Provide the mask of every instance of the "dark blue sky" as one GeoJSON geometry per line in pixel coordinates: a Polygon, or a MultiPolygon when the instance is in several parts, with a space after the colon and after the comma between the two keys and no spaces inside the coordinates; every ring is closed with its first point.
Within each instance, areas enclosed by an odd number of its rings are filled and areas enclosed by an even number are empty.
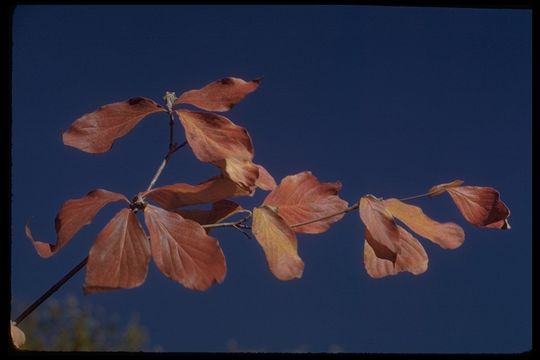
{"type": "MultiPolygon", "coordinates": [[[[255,161],[264,165],[277,179],[309,169],[322,181],[342,181],[342,197],[351,203],[369,193],[384,197],[401,197],[425,192],[430,186],[460,178],[470,184],[496,187],[511,210],[511,231],[479,230],[463,220],[448,196],[414,201],[438,221],[454,221],[465,227],[465,245],[451,252],[421,239],[430,257],[429,270],[419,277],[406,274],[380,280],[370,279],[363,267],[363,227],[356,212],[348,215],[327,232],[318,236],[299,235],[299,253],[306,264],[303,279],[283,283],[271,275],[259,244],[230,229],[215,230],[227,259],[228,273],[224,283],[202,293],[191,291],[164,277],[152,263],[146,283],[137,289],[90,295],[85,300],[126,318],[137,311],[153,342],[167,351],[227,351],[227,343],[236,342],[240,348],[271,351],[422,352],[519,352],[531,349],[531,304],[531,10],[343,6],[23,6],[16,9],[13,21],[12,232],[12,297],[30,303],[86,255],[97,233],[122,205],[114,204],[104,210],[58,254],[47,261],[37,257],[22,227],[29,218],[36,236],[49,242],[54,240],[54,217],[64,201],[82,196],[92,189],[103,188],[132,196],[146,187],[166,151],[168,135],[167,118],[163,113],[148,117],[104,155],[90,155],[63,145],[60,135],[75,119],[106,104],[142,95],[160,102],[166,90],[180,93],[229,75],[249,79],[264,76],[263,85],[225,116],[249,130],[256,149],[255,161]]],[[[211,165],[198,163],[188,148],[177,153],[158,183],[162,185],[178,182],[198,183],[218,173],[211,165]]],[[[82,298],[83,272],[66,284],[57,297],[73,293],[82,298]]],[[[252,198],[238,199],[245,208],[258,205],[266,194],[261,191],[252,198]]]]}

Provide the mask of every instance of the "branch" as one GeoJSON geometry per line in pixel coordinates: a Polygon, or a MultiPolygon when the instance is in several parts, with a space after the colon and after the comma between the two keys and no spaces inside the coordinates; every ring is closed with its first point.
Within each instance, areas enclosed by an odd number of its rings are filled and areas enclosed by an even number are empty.
{"type": "Polygon", "coordinates": [[[349,213],[349,212],[359,208],[359,202],[357,202],[357,203],[351,206],[344,210],[337,212],[333,214],[329,215],[323,217],[310,220],[304,222],[291,225],[289,226],[292,228],[298,227],[325,220],[339,215],[349,213]]]}
{"type": "Polygon", "coordinates": [[[18,325],[20,323],[48,298],[52,295],[62,286],[87,264],[88,256],[85,258],[49,289],[40,297],[29,306],[17,317],[15,321],[15,325],[18,325]]]}

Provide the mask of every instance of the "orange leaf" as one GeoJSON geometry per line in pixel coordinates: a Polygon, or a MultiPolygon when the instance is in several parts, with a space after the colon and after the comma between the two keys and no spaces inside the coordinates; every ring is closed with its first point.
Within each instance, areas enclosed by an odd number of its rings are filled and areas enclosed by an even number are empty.
{"type": "Polygon", "coordinates": [[[461,186],[464,182],[461,180],[454,180],[453,182],[436,185],[429,189],[428,194],[431,197],[437,196],[443,193],[448,189],[461,186]]]}
{"type": "Polygon", "coordinates": [[[150,233],[152,257],[157,266],[163,274],[191,289],[200,290],[206,290],[215,282],[222,283],[226,273],[226,265],[224,256],[217,240],[207,234],[200,224],[183,218],[178,214],[148,204],[144,211],[145,221],[150,233]]]}
{"type": "Polygon", "coordinates": [[[367,195],[361,198],[359,206],[360,217],[366,228],[371,235],[369,239],[373,240],[371,245],[377,257],[395,262],[396,258],[400,251],[400,233],[392,215],[384,206],[383,202],[372,195],[367,195]]]}
{"type": "Polygon", "coordinates": [[[264,206],[259,208],[255,208],[253,212],[252,232],[264,251],[271,272],[280,280],[291,280],[295,278],[301,278],[304,268],[304,264],[297,252],[297,240],[294,232],[285,222],[281,217],[268,207],[264,206]]]}
{"type": "Polygon", "coordinates": [[[395,266],[391,261],[377,257],[374,250],[370,244],[374,242],[368,230],[366,228],[366,238],[364,244],[364,263],[367,273],[373,278],[380,278],[391,275],[395,275],[401,272],[407,271],[415,275],[418,275],[425,272],[428,267],[428,256],[420,242],[402,227],[398,225],[401,252],[397,256],[395,266]]]}
{"type": "Polygon", "coordinates": [[[176,100],[174,104],[189,104],[208,111],[216,111],[221,112],[228,111],[250,93],[256,90],[262,79],[257,79],[247,82],[239,78],[228,77],[223,79],[213,82],[198,90],[192,90],[185,92],[176,100]]]}
{"type": "Polygon", "coordinates": [[[227,200],[221,200],[213,204],[211,210],[189,209],[191,210],[176,210],[175,212],[181,215],[183,218],[195,221],[201,225],[205,225],[219,223],[231,216],[238,213],[247,211],[237,204],[231,201],[227,200]]]}
{"type": "Polygon", "coordinates": [[[255,165],[259,170],[259,175],[255,183],[256,186],[264,190],[270,191],[274,190],[277,186],[275,180],[272,176],[263,166],[256,164],[255,165]]]}
{"type": "Polygon", "coordinates": [[[232,197],[239,196],[250,195],[250,193],[238,187],[238,185],[226,178],[218,177],[214,177],[206,181],[197,185],[193,185],[181,183],[156,188],[141,194],[144,198],[151,199],[165,209],[172,210],[185,206],[209,203],[215,202],[232,197]]]}
{"type": "Polygon", "coordinates": [[[254,193],[258,178],[259,178],[259,168],[249,160],[244,160],[233,158],[229,158],[227,159],[213,162],[213,164],[221,168],[223,176],[230,179],[241,187],[247,192],[254,193]]]}
{"type": "Polygon", "coordinates": [[[498,191],[490,187],[466,186],[451,188],[447,189],[454,202],[466,220],[472,224],[481,227],[504,229],[511,229],[510,225],[507,220],[510,212],[506,205],[501,201],[498,191]]]}
{"type": "Polygon", "coordinates": [[[26,338],[24,332],[18,327],[16,325],[14,321],[10,321],[10,329],[11,337],[13,344],[15,348],[20,349],[22,345],[24,345],[26,338]]]}
{"type": "MultiPolygon", "coordinates": [[[[305,171],[294,175],[288,176],[283,179],[278,187],[273,190],[265,199],[263,205],[267,205],[277,209],[278,214],[290,226],[325,217],[345,210],[348,206],[347,202],[339,198],[337,194],[341,187],[340,182],[330,183],[320,183],[314,175],[309,171],[305,171]]],[[[340,214],[330,218],[293,228],[295,232],[315,234],[324,232],[329,229],[330,225],[336,222],[342,218],[345,214],[340,214]]]]}
{"type": "Polygon", "coordinates": [[[136,97],[125,101],[106,105],[91,113],[86,114],[76,120],[62,136],[64,144],[89,153],[103,153],[110,150],[115,140],[125,135],[139,123],[146,116],[153,113],[166,111],[160,105],[149,99],[140,97],[136,97]]]}
{"type": "Polygon", "coordinates": [[[388,199],[383,201],[384,206],[393,216],[401,221],[417,234],[434,242],[446,249],[454,249],[462,245],[465,235],[463,229],[458,225],[454,223],[440,223],[433,220],[426,215],[421,208],[412,205],[406,204],[397,199],[388,199]]]}
{"type": "Polygon", "coordinates": [[[236,125],[231,121],[225,117],[210,113],[197,112],[186,110],[178,110],[176,111],[185,130],[187,140],[195,155],[200,161],[212,163],[219,167],[235,182],[246,188],[253,187],[258,176],[258,168],[252,163],[253,155],[253,147],[251,139],[246,129],[236,125]]]}
{"type": "Polygon", "coordinates": [[[102,230],[98,235],[89,253],[84,290],[86,294],[107,290],[133,288],[142,284],[146,278],[150,256],[150,244],[134,213],[129,209],[125,208],[116,214],[102,230]]]}
{"type": "Polygon", "coordinates": [[[124,195],[101,189],[97,189],[90,192],[82,198],[69,200],[64,203],[55,220],[55,225],[57,236],[56,244],[50,244],[34,240],[32,233],[28,224],[25,227],[25,232],[27,236],[32,242],[36,250],[40,256],[46,258],[51,256],[58,251],[69,242],[76,233],[84,226],[90,224],[93,219],[100,210],[106,205],[112,202],[123,200],[130,203],[124,195]]]}

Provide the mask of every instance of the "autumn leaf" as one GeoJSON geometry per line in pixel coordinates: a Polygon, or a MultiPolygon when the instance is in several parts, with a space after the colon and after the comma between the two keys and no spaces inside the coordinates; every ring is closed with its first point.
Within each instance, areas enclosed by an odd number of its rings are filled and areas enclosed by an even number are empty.
{"type": "Polygon", "coordinates": [[[150,244],[141,226],[132,210],[125,208],[115,215],[98,235],[89,253],[84,290],[87,294],[105,290],[134,288],[142,284],[146,278],[150,256],[150,244]]]}
{"type": "Polygon", "coordinates": [[[499,192],[495,189],[490,187],[468,186],[461,186],[462,180],[456,180],[450,183],[437,185],[429,189],[429,193],[439,194],[444,191],[448,192],[458,209],[467,221],[476,226],[481,227],[503,229],[503,230],[511,228],[507,219],[510,214],[510,210],[500,198],[499,192]]]}
{"type": "Polygon", "coordinates": [[[476,226],[481,227],[504,229],[511,229],[507,219],[511,212],[500,198],[498,191],[490,187],[466,186],[459,187],[447,189],[448,192],[461,213],[467,221],[476,226]]]}
{"type": "Polygon", "coordinates": [[[221,112],[228,111],[250,93],[256,90],[262,79],[257,79],[247,82],[242,79],[233,77],[228,77],[223,79],[215,81],[198,90],[192,90],[185,92],[175,101],[174,105],[183,104],[189,104],[208,111],[216,111],[221,112]]]}
{"type": "Polygon", "coordinates": [[[18,327],[17,327],[15,322],[14,321],[10,321],[10,331],[12,342],[15,347],[15,348],[19,349],[23,346],[26,341],[26,338],[24,332],[18,327]]]}
{"type": "Polygon", "coordinates": [[[129,202],[124,195],[101,189],[97,189],[90,192],[82,198],[69,200],[64,203],[55,220],[55,225],[57,236],[56,244],[50,244],[35,240],[28,224],[25,227],[25,232],[27,236],[32,242],[36,250],[40,256],[46,258],[51,256],[65,246],[82,227],[89,224],[100,210],[106,205],[112,202],[123,200],[129,202]]]}
{"type": "Polygon", "coordinates": [[[214,177],[204,182],[196,185],[180,183],[156,188],[141,194],[142,197],[152,200],[163,208],[169,210],[173,210],[181,207],[215,202],[232,197],[250,195],[250,192],[240,188],[238,185],[229,179],[221,177],[214,177]]]}
{"type": "Polygon", "coordinates": [[[297,174],[285,177],[278,186],[264,200],[263,204],[276,209],[280,217],[290,226],[318,219],[322,220],[300,226],[295,226],[293,230],[300,233],[319,234],[329,229],[330,225],[341,219],[345,215],[342,213],[325,219],[325,217],[344,211],[348,206],[347,202],[339,198],[337,194],[341,188],[340,182],[330,183],[321,183],[310,171],[305,171],[297,174]]]}
{"type": "Polygon", "coordinates": [[[200,224],[194,221],[185,219],[180,215],[148,204],[144,210],[145,221],[150,233],[150,237],[152,258],[161,272],[168,277],[190,289],[199,290],[206,290],[215,282],[221,283],[224,279],[226,272],[225,258],[217,240],[207,234],[200,224]]]}
{"type": "Polygon", "coordinates": [[[420,242],[402,227],[398,225],[400,240],[400,247],[401,251],[397,256],[395,264],[389,260],[383,259],[377,256],[373,248],[370,244],[376,243],[372,238],[368,230],[366,228],[366,238],[364,242],[364,263],[367,273],[373,278],[381,278],[386,276],[393,275],[406,271],[416,275],[424,273],[428,267],[428,256],[420,242]]]}
{"type": "Polygon", "coordinates": [[[421,208],[401,202],[400,200],[391,198],[383,201],[383,205],[393,216],[401,221],[412,230],[421,236],[434,242],[446,249],[454,249],[458,247],[463,243],[465,235],[463,229],[458,225],[454,223],[440,223],[433,220],[424,213],[421,208]]]}
{"type": "Polygon", "coordinates": [[[153,113],[167,111],[152,100],[141,97],[136,97],[125,101],[106,105],[91,113],[86,114],[76,120],[62,136],[64,144],[89,153],[103,153],[110,150],[115,140],[125,135],[131,130],[145,117],[153,113]]]}
{"type": "Polygon", "coordinates": [[[212,208],[210,210],[196,209],[182,209],[174,211],[186,219],[192,220],[202,225],[217,224],[234,215],[243,212],[250,212],[244,209],[238,204],[228,200],[221,200],[212,204],[212,208]]]}
{"type": "Polygon", "coordinates": [[[200,161],[212,163],[220,168],[235,182],[246,188],[253,187],[258,176],[258,168],[252,163],[253,155],[253,145],[250,137],[246,129],[236,125],[226,117],[215,114],[191,111],[187,110],[176,110],[177,113],[186,133],[186,138],[195,155],[200,161]]]}
{"type": "Polygon", "coordinates": [[[370,235],[366,240],[370,242],[375,254],[379,258],[388,260],[395,262],[397,257],[400,252],[400,233],[392,215],[385,207],[383,201],[371,195],[366,195],[360,199],[359,208],[360,217],[366,228],[370,235]]]}
{"type": "Polygon", "coordinates": [[[277,186],[275,180],[272,176],[263,166],[256,164],[255,165],[259,170],[259,175],[255,183],[255,185],[263,190],[270,191],[274,190],[277,186]]]}
{"type": "Polygon", "coordinates": [[[285,222],[282,218],[267,206],[253,209],[253,214],[252,231],[256,239],[263,249],[271,272],[280,280],[291,280],[295,278],[301,278],[304,267],[304,263],[297,253],[297,240],[294,232],[285,222]]]}

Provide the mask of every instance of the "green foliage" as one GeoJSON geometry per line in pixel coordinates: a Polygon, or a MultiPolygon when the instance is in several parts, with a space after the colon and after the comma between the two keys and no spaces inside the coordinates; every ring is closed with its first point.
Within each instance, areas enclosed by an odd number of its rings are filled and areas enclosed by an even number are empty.
{"type": "Polygon", "coordinates": [[[22,350],[53,351],[143,351],[148,343],[148,337],[144,328],[139,325],[137,314],[133,315],[127,325],[123,327],[119,327],[119,319],[94,308],[89,304],[79,302],[76,297],[70,296],[61,301],[52,300],[28,317],[20,326],[26,335],[26,343],[22,346],[22,350]]]}

